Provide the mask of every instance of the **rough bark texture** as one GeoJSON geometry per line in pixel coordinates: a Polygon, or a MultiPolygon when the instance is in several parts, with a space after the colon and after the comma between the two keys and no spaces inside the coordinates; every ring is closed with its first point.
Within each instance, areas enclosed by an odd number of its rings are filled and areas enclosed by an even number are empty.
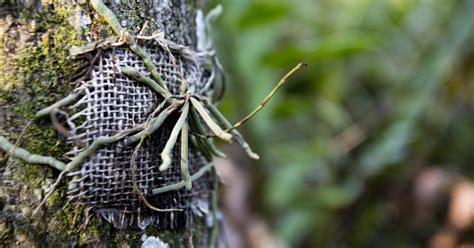
{"type": "MultiPolygon", "coordinates": [[[[72,89],[68,79],[78,63],[68,57],[68,51],[71,46],[84,44],[92,40],[103,38],[111,35],[111,31],[85,1],[17,1],[0,0],[0,129],[8,133],[9,140],[16,140],[36,111],[53,103],[68,94],[72,89]]],[[[158,237],[172,247],[186,247],[200,243],[208,236],[209,229],[205,223],[195,222],[192,229],[158,230],[151,225],[145,230],[137,229],[117,230],[111,225],[92,216],[88,216],[87,208],[74,206],[66,201],[66,183],[48,200],[47,206],[37,216],[32,216],[32,210],[38,205],[45,193],[45,189],[56,179],[58,172],[45,166],[32,165],[8,158],[5,154],[0,152],[0,246],[13,247],[58,247],[69,246],[92,247],[115,247],[140,246],[144,235],[158,237]]],[[[166,38],[175,42],[193,47],[196,43],[194,18],[196,2],[191,0],[154,0],[140,1],[105,1],[126,28],[133,33],[137,32],[147,20],[151,30],[158,29],[165,30],[166,38]]],[[[48,117],[32,123],[24,133],[21,146],[33,153],[45,154],[59,158],[70,148],[62,136],[57,133],[48,117]]]]}

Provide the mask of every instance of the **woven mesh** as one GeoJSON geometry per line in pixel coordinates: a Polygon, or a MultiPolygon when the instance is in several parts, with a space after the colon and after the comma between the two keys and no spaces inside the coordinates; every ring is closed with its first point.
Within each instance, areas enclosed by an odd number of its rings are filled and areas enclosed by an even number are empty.
{"type": "MultiPolygon", "coordinates": [[[[185,211],[155,212],[147,208],[140,200],[132,185],[131,159],[135,146],[126,146],[124,140],[100,148],[77,169],[68,175],[72,178],[68,195],[69,199],[77,203],[93,206],[94,210],[107,220],[118,226],[143,225],[154,222],[161,228],[175,228],[190,224],[193,215],[207,212],[211,186],[209,173],[194,182],[191,190],[182,189],[150,197],[151,189],[182,181],[179,162],[180,152],[178,141],[173,151],[173,163],[168,170],[161,172],[157,169],[161,163],[160,154],[178,117],[176,113],[171,115],[158,131],[145,140],[136,157],[137,170],[135,178],[140,190],[153,206],[163,209],[181,209],[185,211]]],[[[105,49],[92,68],[91,79],[83,82],[77,89],[84,92],[82,98],[72,106],[75,111],[67,120],[70,129],[68,139],[75,147],[66,155],[70,158],[74,157],[100,136],[111,136],[122,130],[129,129],[143,123],[160,102],[162,98],[146,87],[117,73],[119,66],[131,66],[147,76],[149,74],[140,58],[126,48],[105,49]]],[[[207,74],[200,61],[178,52],[173,53],[177,63],[173,64],[168,51],[163,50],[159,45],[148,42],[142,44],[151,56],[152,60],[173,94],[177,94],[182,77],[187,79],[189,91],[193,93],[201,92],[208,79],[207,74]]],[[[207,163],[201,154],[193,149],[189,149],[189,173],[193,174],[207,163]]]]}

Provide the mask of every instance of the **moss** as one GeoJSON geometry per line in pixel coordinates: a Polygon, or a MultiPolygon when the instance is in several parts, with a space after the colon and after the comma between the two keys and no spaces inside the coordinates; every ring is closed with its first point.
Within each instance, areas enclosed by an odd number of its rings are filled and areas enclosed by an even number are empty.
{"type": "Polygon", "coordinates": [[[209,229],[210,229],[207,225],[206,219],[204,218],[198,218],[195,220],[195,224],[194,224],[191,232],[193,236],[192,235],[193,243],[195,243],[196,244],[201,242],[203,240],[207,239],[209,234],[210,234],[209,229]]]}
{"type": "MultiPolygon", "coordinates": [[[[56,202],[51,202],[49,208],[53,210],[58,208],[58,211],[54,211],[48,226],[48,231],[61,231],[60,236],[63,242],[67,240],[78,241],[83,244],[88,244],[99,241],[100,237],[97,233],[96,225],[90,225],[86,228],[83,227],[83,223],[85,218],[84,212],[85,208],[84,206],[75,206],[68,202],[63,206],[61,199],[65,199],[64,198],[66,194],[66,190],[64,189],[59,192],[57,196],[56,202]]],[[[52,198],[55,199],[54,195],[52,198]]]]}
{"type": "MultiPolygon", "coordinates": [[[[0,75],[0,98],[2,105],[7,107],[6,116],[2,129],[5,128],[11,140],[17,139],[27,121],[32,120],[34,115],[38,110],[51,104],[69,94],[72,88],[67,79],[78,65],[68,55],[68,51],[71,46],[84,44],[79,33],[69,22],[72,12],[64,7],[47,5],[43,7],[43,13],[39,14],[24,10],[0,42],[0,55],[0,59],[8,62],[0,75]],[[16,44],[11,43],[11,39],[19,39],[16,44]]],[[[98,240],[97,232],[91,227],[85,231],[76,227],[81,225],[82,211],[66,203],[66,187],[63,186],[49,198],[42,218],[30,218],[29,212],[39,203],[42,187],[45,183],[45,178],[51,178],[49,183],[56,178],[58,172],[44,166],[23,164],[17,160],[11,180],[15,183],[11,192],[15,199],[11,200],[11,211],[18,212],[23,209],[23,216],[28,218],[25,222],[34,224],[38,228],[32,238],[34,243],[66,244],[73,240],[79,240],[81,236],[98,240]]],[[[49,118],[34,121],[25,132],[20,145],[34,153],[52,156],[59,158],[70,148],[66,143],[64,138],[59,135],[52,126],[49,118]]],[[[7,159],[2,155],[2,164],[4,167],[7,159]]],[[[1,235],[9,232],[2,230],[1,235]]],[[[8,222],[1,222],[2,226],[8,222]]]]}
{"type": "Polygon", "coordinates": [[[142,232],[137,230],[132,231],[126,230],[128,231],[123,231],[119,232],[115,239],[116,243],[116,247],[122,247],[126,246],[131,247],[140,247],[142,232]]]}
{"type": "MultiPolygon", "coordinates": [[[[5,122],[6,127],[19,127],[25,125],[25,120],[32,119],[36,111],[55,102],[70,92],[71,88],[68,82],[67,78],[77,65],[68,56],[68,51],[71,46],[83,44],[77,32],[68,22],[68,17],[72,14],[63,7],[53,9],[45,7],[45,12],[40,14],[36,13],[31,14],[26,11],[23,12],[18,24],[29,28],[18,30],[18,36],[29,37],[31,41],[19,44],[19,47],[15,47],[14,57],[9,60],[10,67],[2,69],[8,73],[0,74],[0,81],[1,97],[8,105],[13,106],[11,110],[11,117],[5,122]]],[[[52,127],[48,120],[40,120],[33,125],[25,132],[24,143],[28,149],[34,152],[46,153],[55,156],[60,156],[65,148],[65,144],[52,127]]],[[[16,138],[14,134],[18,135],[20,129],[8,130],[12,134],[12,138],[16,138]]],[[[6,37],[0,48],[2,48],[7,39],[11,39],[15,37],[6,37]]]]}
{"type": "MultiPolygon", "coordinates": [[[[0,240],[5,240],[9,238],[12,234],[13,233],[13,229],[11,223],[5,222],[1,223],[0,224],[0,240]]],[[[1,241],[0,244],[2,243],[1,241]]]]}
{"type": "Polygon", "coordinates": [[[28,182],[28,186],[32,188],[36,188],[36,189],[40,188],[43,183],[43,178],[41,178],[41,175],[45,175],[44,170],[42,170],[42,168],[37,165],[33,165],[23,164],[20,169],[21,173],[19,180],[24,180],[24,182],[28,182]]]}
{"type": "Polygon", "coordinates": [[[80,233],[79,240],[79,244],[80,246],[89,245],[97,243],[99,243],[101,239],[100,232],[98,228],[101,225],[91,225],[87,227],[87,231],[81,232],[80,233]]]}

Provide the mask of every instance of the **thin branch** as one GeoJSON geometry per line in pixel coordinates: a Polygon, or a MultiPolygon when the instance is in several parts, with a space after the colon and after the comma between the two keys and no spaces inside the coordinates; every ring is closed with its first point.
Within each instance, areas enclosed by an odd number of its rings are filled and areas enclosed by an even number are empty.
{"type": "Polygon", "coordinates": [[[260,103],[258,107],[245,117],[230,128],[225,130],[228,131],[239,127],[242,125],[260,111],[275,94],[287,81],[289,77],[290,77],[295,73],[305,66],[305,64],[304,63],[300,63],[296,66],[285,75],[272,90],[260,103]]]}
{"type": "Polygon", "coordinates": [[[52,195],[59,184],[62,180],[62,178],[66,175],[67,171],[65,170],[59,174],[59,175],[54,184],[50,187],[49,191],[42,200],[39,205],[35,208],[33,212],[33,216],[35,216],[42,207],[43,206],[46,204],[47,199],[52,195]]]}

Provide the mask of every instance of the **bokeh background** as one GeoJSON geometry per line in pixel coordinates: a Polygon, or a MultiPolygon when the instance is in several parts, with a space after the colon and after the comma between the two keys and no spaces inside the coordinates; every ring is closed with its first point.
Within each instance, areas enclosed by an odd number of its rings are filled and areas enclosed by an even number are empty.
{"type": "Polygon", "coordinates": [[[252,110],[284,74],[302,60],[309,66],[295,75],[258,115],[241,129],[247,140],[262,157],[257,161],[250,161],[237,145],[220,145],[232,156],[227,160],[219,160],[220,173],[223,177],[222,204],[225,218],[223,241],[232,247],[367,247],[449,247],[457,245],[474,245],[474,182],[474,36],[474,0],[213,0],[208,8],[222,3],[224,11],[215,24],[213,34],[218,53],[227,73],[227,92],[219,107],[234,123],[252,110]]]}

